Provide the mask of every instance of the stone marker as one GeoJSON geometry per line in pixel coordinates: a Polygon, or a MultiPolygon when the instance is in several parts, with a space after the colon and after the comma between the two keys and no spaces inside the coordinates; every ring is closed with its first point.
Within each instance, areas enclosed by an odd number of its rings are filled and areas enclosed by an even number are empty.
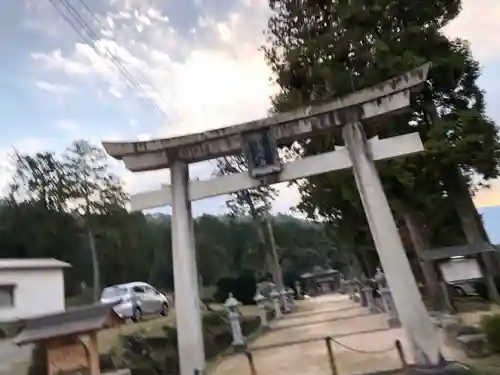
{"type": "Polygon", "coordinates": [[[398,312],[394,303],[391,292],[387,283],[385,276],[380,267],[378,267],[377,272],[374,278],[378,285],[384,307],[384,311],[388,314],[388,323],[391,328],[396,328],[401,326],[401,324],[398,316],[398,312]]]}
{"type": "Polygon", "coordinates": [[[275,290],[273,290],[270,294],[270,296],[273,306],[275,313],[275,319],[282,319],[283,317],[280,304],[280,294],[275,290]]]}
{"type": "Polygon", "coordinates": [[[245,346],[245,340],[242,333],[240,318],[241,320],[241,315],[238,309],[241,303],[233,297],[231,292],[224,304],[224,305],[227,310],[230,323],[233,340],[231,345],[236,348],[240,348],[245,346]]]}
{"type": "Polygon", "coordinates": [[[266,331],[270,329],[269,323],[267,317],[267,312],[265,304],[266,299],[258,290],[257,293],[254,299],[259,309],[260,322],[260,326],[261,330],[266,331]]]}

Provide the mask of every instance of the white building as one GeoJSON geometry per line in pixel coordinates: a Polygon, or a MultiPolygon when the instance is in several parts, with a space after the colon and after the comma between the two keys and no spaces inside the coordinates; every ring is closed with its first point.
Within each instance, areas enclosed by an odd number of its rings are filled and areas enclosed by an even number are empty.
{"type": "Polygon", "coordinates": [[[0,322],[11,322],[22,319],[63,311],[65,310],[65,293],[63,269],[72,266],[67,263],[54,259],[0,259],[0,322]]]}

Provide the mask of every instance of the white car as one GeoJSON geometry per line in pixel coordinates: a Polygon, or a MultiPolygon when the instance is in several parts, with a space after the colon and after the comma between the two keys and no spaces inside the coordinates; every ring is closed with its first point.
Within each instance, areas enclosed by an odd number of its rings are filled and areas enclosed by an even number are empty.
{"type": "Polygon", "coordinates": [[[160,314],[164,316],[168,315],[168,311],[170,307],[168,298],[163,294],[159,292],[149,284],[142,282],[133,282],[129,283],[106,287],[102,292],[100,300],[101,303],[116,303],[114,310],[119,316],[125,319],[131,319],[135,322],[139,320],[142,316],[147,315],[160,314]]]}

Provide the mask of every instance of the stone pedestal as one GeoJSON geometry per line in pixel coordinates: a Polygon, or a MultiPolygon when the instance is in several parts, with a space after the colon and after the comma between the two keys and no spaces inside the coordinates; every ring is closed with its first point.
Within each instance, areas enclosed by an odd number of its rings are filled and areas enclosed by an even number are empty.
{"type": "Polygon", "coordinates": [[[283,317],[283,315],[281,311],[280,300],[280,294],[275,290],[270,293],[270,297],[272,302],[275,313],[275,319],[282,319],[283,317]]]}
{"type": "Polygon", "coordinates": [[[267,317],[267,312],[265,304],[266,298],[259,292],[258,291],[254,299],[256,302],[259,309],[260,323],[260,327],[262,331],[268,331],[270,328],[269,323],[267,317]]]}
{"type": "Polygon", "coordinates": [[[281,301],[282,301],[283,312],[286,314],[290,313],[291,311],[290,307],[289,298],[287,291],[284,289],[283,288],[280,292],[281,301]]]}
{"type": "Polygon", "coordinates": [[[235,299],[230,293],[228,298],[224,304],[228,312],[228,317],[230,322],[232,337],[233,337],[232,346],[236,348],[243,348],[245,345],[245,341],[244,337],[242,333],[240,320],[241,316],[240,312],[238,311],[238,307],[241,303],[235,299]]]}
{"type": "Polygon", "coordinates": [[[354,292],[354,288],[351,282],[350,281],[346,281],[345,284],[346,284],[346,288],[349,299],[353,300],[354,292]]]}
{"type": "Polygon", "coordinates": [[[366,307],[368,306],[367,297],[365,293],[365,290],[363,286],[358,286],[358,288],[360,299],[360,304],[362,307],[366,307]]]}
{"type": "Polygon", "coordinates": [[[378,313],[379,311],[375,304],[373,296],[373,288],[369,287],[365,287],[364,290],[364,294],[366,298],[367,306],[371,314],[372,313],[378,313]]]}

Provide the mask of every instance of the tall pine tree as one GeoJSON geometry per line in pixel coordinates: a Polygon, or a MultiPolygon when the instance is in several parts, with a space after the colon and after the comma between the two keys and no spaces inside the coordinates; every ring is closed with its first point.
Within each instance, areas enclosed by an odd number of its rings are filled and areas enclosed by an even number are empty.
{"type": "MultiPolygon", "coordinates": [[[[496,177],[498,173],[499,135],[494,123],[485,115],[483,93],[476,84],[479,73],[479,64],[473,59],[466,41],[449,39],[440,30],[459,14],[461,2],[456,0],[418,2],[407,0],[303,0],[269,0],[273,13],[268,26],[268,45],[265,49],[267,60],[275,75],[280,91],[273,101],[274,111],[281,111],[330,99],[372,85],[413,68],[427,61],[432,61],[432,68],[424,90],[418,99],[412,101],[412,112],[387,122],[383,119],[366,129],[367,135],[376,133],[382,137],[418,131],[424,143],[426,152],[410,158],[388,161],[381,164],[380,170],[383,183],[398,218],[410,229],[413,248],[418,252],[426,247],[451,245],[463,242],[464,234],[469,242],[484,240],[485,234],[469,194],[472,172],[487,179],[496,177]],[[461,227],[447,215],[454,207],[460,219],[461,227]],[[444,225],[451,230],[449,237],[435,235],[444,225]]],[[[365,228],[366,224],[351,173],[311,177],[300,186],[302,197],[302,208],[330,219],[339,230],[357,224],[357,228],[365,228]]],[[[303,156],[330,151],[342,140],[333,133],[329,138],[314,139],[301,145],[300,152],[303,156]]],[[[437,283],[431,267],[423,267],[431,294],[437,295],[437,283]]],[[[494,264],[490,258],[488,265],[494,264]]]]}

